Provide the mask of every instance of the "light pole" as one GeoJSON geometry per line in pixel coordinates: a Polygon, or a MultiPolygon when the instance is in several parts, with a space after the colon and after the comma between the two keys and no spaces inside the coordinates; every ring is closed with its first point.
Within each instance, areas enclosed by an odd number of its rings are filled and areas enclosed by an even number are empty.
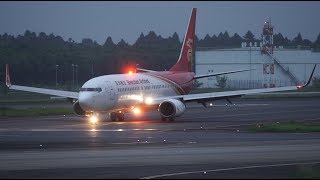
{"type": "Polygon", "coordinates": [[[75,65],[73,63],[72,65],[72,88],[74,88],[74,69],[75,65]]]}
{"type": "Polygon", "coordinates": [[[58,81],[57,78],[58,80],[57,73],[59,65],[55,65],[56,69],[56,87],[57,89],[58,81]]]}
{"type": "Polygon", "coordinates": [[[78,88],[78,65],[77,64],[75,65],[76,69],[76,88],[78,88]]]}
{"type": "Polygon", "coordinates": [[[91,59],[91,77],[92,79],[94,75],[93,68],[93,59],[91,59]]]}
{"type": "Polygon", "coordinates": [[[249,83],[250,81],[249,85],[249,89],[253,88],[251,87],[252,85],[252,77],[251,72],[252,62],[251,55],[252,51],[251,50],[251,45],[250,48],[250,79],[249,83]]]}

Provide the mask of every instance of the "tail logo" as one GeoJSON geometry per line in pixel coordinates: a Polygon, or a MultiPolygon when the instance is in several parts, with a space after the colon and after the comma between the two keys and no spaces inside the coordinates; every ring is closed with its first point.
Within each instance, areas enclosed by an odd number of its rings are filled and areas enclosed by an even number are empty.
{"type": "Polygon", "coordinates": [[[193,54],[192,51],[193,53],[192,44],[193,43],[192,39],[189,38],[187,41],[187,45],[186,43],[187,47],[189,47],[188,51],[187,52],[187,59],[189,63],[192,63],[193,58],[193,54]]]}
{"type": "Polygon", "coordinates": [[[8,75],[6,77],[6,84],[10,84],[10,81],[8,75]]]}
{"type": "Polygon", "coordinates": [[[10,78],[9,73],[9,66],[10,65],[6,64],[6,84],[7,86],[11,86],[10,78]]]}
{"type": "Polygon", "coordinates": [[[188,68],[190,72],[193,65],[193,50],[192,46],[193,40],[189,38],[187,41],[187,47],[189,47],[188,51],[187,52],[187,59],[189,64],[188,68]]]}

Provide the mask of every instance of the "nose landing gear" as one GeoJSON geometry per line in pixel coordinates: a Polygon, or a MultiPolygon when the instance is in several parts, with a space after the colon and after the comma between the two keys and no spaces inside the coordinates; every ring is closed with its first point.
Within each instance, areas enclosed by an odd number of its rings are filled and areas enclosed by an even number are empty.
{"type": "Polygon", "coordinates": [[[118,121],[124,121],[124,113],[122,112],[112,112],[111,111],[110,116],[111,121],[116,121],[118,118],[118,121]]]}

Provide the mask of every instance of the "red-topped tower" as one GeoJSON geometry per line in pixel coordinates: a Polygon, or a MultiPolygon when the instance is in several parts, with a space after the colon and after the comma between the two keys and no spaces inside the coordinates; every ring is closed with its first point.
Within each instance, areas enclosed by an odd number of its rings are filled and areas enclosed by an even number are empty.
{"type": "Polygon", "coordinates": [[[263,65],[263,75],[264,79],[263,86],[266,88],[271,87],[269,88],[275,87],[274,78],[274,73],[275,73],[274,69],[273,50],[274,52],[273,39],[273,27],[271,24],[271,20],[269,17],[269,20],[268,20],[264,23],[262,32],[261,49],[261,54],[267,56],[263,56],[266,58],[263,65]]]}
{"type": "Polygon", "coordinates": [[[262,34],[261,51],[262,54],[273,54],[273,47],[274,49],[273,42],[273,26],[271,24],[271,18],[264,23],[262,34]]]}

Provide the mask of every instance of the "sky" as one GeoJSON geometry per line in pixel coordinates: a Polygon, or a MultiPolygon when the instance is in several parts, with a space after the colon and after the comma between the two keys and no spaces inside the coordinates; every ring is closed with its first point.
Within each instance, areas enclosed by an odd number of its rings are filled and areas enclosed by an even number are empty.
{"type": "Polygon", "coordinates": [[[37,1],[6,1],[8,2],[0,1],[0,34],[7,33],[16,36],[23,33],[27,30],[38,33],[43,32],[60,36],[65,40],[71,37],[74,41],[79,42],[84,38],[90,38],[102,45],[109,35],[112,37],[114,43],[118,43],[122,38],[131,45],[135,42],[142,32],[146,36],[151,30],[165,38],[172,36],[174,32],[177,32],[181,41],[185,33],[190,15],[193,7],[197,8],[196,33],[199,38],[203,39],[206,34],[212,35],[227,31],[231,37],[235,32],[242,36],[249,30],[252,31],[256,38],[260,38],[264,22],[269,18],[274,26],[274,33],[281,32],[283,36],[293,39],[300,32],[303,38],[315,41],[320,32],[320,25],[319,21],[320,13],[320,1],[219,1],[104,1],[49,1],[45,2],[37,1]]]}

